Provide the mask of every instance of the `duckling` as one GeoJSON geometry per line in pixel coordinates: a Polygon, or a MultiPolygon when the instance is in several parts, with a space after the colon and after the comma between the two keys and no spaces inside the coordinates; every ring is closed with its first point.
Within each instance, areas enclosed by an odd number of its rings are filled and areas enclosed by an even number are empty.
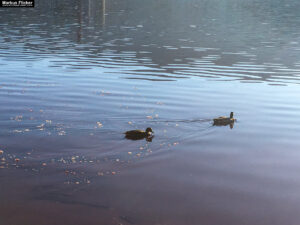
{"type": "Polygon", "coordinates": [[[133,140],[138,140],[143,139],[145,138],[150,140],[152,136],[153,132],[154,133],[150,127],[147,127],[145,131],[141,130],[131,130],[124,133],[125,134],[125,138],[133,140]]]}
{"type": "Polygon", "coordinates": [[[233,112],[231,112],[230,115],[230,117],[220,117],[213,119],[214,123],[213,125],[220,126],[232,125],[232,124],[237,120],[233,118],[233,112]]]}

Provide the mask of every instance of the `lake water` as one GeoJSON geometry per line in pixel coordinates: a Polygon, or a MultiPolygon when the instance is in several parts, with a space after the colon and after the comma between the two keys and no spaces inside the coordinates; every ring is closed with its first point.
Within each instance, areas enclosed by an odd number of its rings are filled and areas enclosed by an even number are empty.
{"type": "Polygon", "coordinates": [[[0,225],[106,225],[110,224],[169,225],[299,225],[300,219],[300,2],[295,0],[97,0],[79,1],[39,0],[34,8],[0,8],[0,225]],[[126,130],[152,128],[156,134],[150,143],[145,140],[134,141],[123,138],[126,130]],[[219,116],[228,116],[233,110],[236,120],[232,129],[228,126],[213,126],[212,119],[219,116]]]}

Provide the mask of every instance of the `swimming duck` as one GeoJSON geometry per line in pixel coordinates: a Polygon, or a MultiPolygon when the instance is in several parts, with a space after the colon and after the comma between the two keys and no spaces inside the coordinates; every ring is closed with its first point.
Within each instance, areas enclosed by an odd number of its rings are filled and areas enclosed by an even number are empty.
{"type": "Polygon", "coordinates": [[[233,112],[231,112],[230,115],[230,117],[220,117],[213,119],[214,123],[213,125],[220,126],[231,125],[237,120],[233,118],[233,112]]]}
{"type": "Polygon", "coordinates": [[[138,140],[146,138],[146,139],[150,138],[151,139],[153,132],[151,128],[149,126],[145,131],[141,130],[132,130],[125,132],[125,137],[128,139],[134,140],[138,140]]]}

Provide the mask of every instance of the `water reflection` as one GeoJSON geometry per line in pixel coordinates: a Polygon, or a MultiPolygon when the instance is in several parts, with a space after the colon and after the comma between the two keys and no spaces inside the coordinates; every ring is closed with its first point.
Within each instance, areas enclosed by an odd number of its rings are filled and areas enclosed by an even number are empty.
{"type": "Polygon", "coordinates": [[[105,18],[106,14],[105,16],[106,12],[106,6],[105,1],[107,0],[102,0],[102,18],[103,22],[102,22],[104,26],[105,24],[105,18]]]}
{"type": "Polygon", "coordinates": [[[284,4],[271,1],[259,2],[247,0],[241,1],[232,0],[219,2],[202,0],[184,1],[169,0],[163,3],[158,1],[149,1],[142,4],[138,1],[123,1],[113,0],[108,2],[93,0],[86,2],[79,1],[73,2],[41,1],[36,9],[16,11],[6,10],[1,11],[1,30],[2,42],[1,49],[6,49],[2,54],[3,58],[11,57],[23,60],[37,60],[55,54],[59,60],[55,60],[51,66],[75,69],[94,67],[106,67],[115,68],[114,74],[127,74],[122,78],[133,79],[142,79],[156,81],[175,80],[184,78],[201,77],[222,80],[240,80],[244,82],[257,82],[266,81],[271,84],[299,83],[299,33],[296,27],[300,25],[300,20],[294,10],[300,7],[294,0],[284,4]],[[34,22],[36,15],[41,13],[41,23],[34,22]],[[23,50],[21,55],[16,55],[15,48],[23,50]],[[21,14],[22,21],[12,19],[21,14]],[[258,7],[261,11],[252,11],[258,7]],[[49,8],[49,12],[45,12],[45,8],[49,8]]]}

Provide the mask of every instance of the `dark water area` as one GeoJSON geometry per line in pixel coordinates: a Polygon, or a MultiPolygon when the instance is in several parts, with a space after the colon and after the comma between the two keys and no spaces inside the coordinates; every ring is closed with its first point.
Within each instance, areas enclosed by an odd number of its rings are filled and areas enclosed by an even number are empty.
{"type": "Polygon", "coordinates": [[[300,85],[300,2],[295,0],[121,0],[98,0],[78,1],[39,0],[34,8],[0,8],[0,225],[98,225],[102,224],[177,225],[299,225],[300,221],[300,85]],[[134,141],[123,138],[126,130],[151,128],[155,131],[152,141],[140,140],[134,141]],[[213,126],[213,117],[228,116],[232,110],[235,114],[236,121],[232,129],[228,126],[213,126]]]}

